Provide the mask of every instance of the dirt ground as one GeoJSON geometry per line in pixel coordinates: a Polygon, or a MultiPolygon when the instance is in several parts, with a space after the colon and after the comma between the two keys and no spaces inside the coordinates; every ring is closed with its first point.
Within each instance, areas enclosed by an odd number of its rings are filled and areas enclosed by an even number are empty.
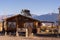
{"type": "Polygon", "coordinates": [[[18,36],[19,37],[14,36],[16,37],[12,36],[0,36],[0,40],[60,40],[60,38],[50,37],[24,37],[18,36]]]}

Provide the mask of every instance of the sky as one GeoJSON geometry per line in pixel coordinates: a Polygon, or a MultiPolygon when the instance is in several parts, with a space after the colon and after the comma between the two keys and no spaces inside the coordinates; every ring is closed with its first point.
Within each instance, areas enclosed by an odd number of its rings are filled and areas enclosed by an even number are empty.
{"type": "Polygon", "coordinates": [[[31,14],[40,15],[51,13],[58,13],[58,8],[60,5],[60,0],[0,0],[0,15],[7,15],[16,14],[20,14],[22,9],[26,9],[30,10],[30,12],[31,14]]]}

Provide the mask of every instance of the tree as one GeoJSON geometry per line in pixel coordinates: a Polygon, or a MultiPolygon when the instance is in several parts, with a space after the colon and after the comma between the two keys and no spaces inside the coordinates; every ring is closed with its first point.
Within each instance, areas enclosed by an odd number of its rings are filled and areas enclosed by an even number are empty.
{"type": "Polygon", "coordinates": [[[60,27],[60,7],[58,9],[59,11],[58,20],[58,24],[60,27]]]}
{"type": "Polygon", "coordinates": [[[23,10],[22,8],[21,14],[24,16],[31,17],[30,10],[25,9],[23,10]]]}

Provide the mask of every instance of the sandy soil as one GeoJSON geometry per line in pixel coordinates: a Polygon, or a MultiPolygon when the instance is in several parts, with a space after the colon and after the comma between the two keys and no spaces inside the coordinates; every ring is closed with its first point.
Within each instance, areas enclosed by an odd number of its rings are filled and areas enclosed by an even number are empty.
{"type": "Polygon", "coordinates": [[[60,40],[60,38],[56,38],[50,37],[24,37],[18,36],[19,37],[14,36],[16,37],[10,36],[0,36],[0,40],[60,40]]]}

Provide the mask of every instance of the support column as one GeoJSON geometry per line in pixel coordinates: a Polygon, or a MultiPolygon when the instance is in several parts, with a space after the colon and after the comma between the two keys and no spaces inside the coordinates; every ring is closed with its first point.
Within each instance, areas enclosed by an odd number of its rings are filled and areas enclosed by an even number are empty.
{"type": "Polygon", "coordinates": [[[16,36],[19,36],[18,31],[18,25],[19,27],[18,22],[18,18],[16,16],[16,36]]]}
{"type": "Polygon", "coordinates": [[[53,29],[54,31],[53,26],[53,22],[52,25],[52,34],[54,34],[53,29]]]}
{"type": "Polygon", "coordinates": [[[7,29],[8,25],[7,27],[8,24],[6,20],[5,19],[4,23],[5,35],[6,37],[7,33],[7,29]]]}
{"type": "Polygon", "coordinates": [[[34,21],[33,23],[34,27],[32,28],[36,29],[38,26],[38,22],[34,21]]]}
{"type": "Polygon", "coordinates": [[[26,37],[30,36],[28,34],[28,29],[26,27],[26,37]]]}
{"type": "Polygon", "coordinates": [[[39,21],[38,24],[37,33],[39,34],[41,30],[40,31],[41,23],[39,21]]]}
{"type": "Polygon", "coordinates": [[[36,29],[38,26],[38,22],[36,22],[36,29]]]}
{"type": "Polygon", "coordinates": [[[19,36],[18,31],[18,27],[16,30],[16,36],[19,36]]]}
{"type": "Polygon", "coordinates": [[[32,27],[30,25],[28,28],[28,36],[32,37],[30,36],[32,36],[32,27]]]}
{"type": "Polygon", "coordinates": [[[40,28],[37,28],[37,32],[39,35],[40,31],[40,28]]]}
{"type": "Polygon", "coordinates": [[[39,22],[36,22],[37,33],[40,33],[40,29],[38,23],[39,22]]]}

